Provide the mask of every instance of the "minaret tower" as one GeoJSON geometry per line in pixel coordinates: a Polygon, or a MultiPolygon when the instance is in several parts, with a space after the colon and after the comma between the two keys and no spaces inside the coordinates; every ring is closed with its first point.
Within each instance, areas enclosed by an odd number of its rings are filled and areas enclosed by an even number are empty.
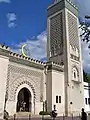
{"type": "Polygon", "coordinates": [[[73,3],[73,1],[69,0],[55,0],[55,1],[52,5],[48,7],[48,18],[47,22],[48,22],[48,32],[47,51],[47,55],[48,61],[52,61],[61,65],[62,65],[63,62],[64,68],[64,78],[65,96],[65,114],[68,115],[72,113],[76,114],[77,116],[80,111],[83,106],[84,108],[84,97],[83,80],[82,63],[81,48],[81,44],[79,36],[78,27],[78,9],[73,3]]]}

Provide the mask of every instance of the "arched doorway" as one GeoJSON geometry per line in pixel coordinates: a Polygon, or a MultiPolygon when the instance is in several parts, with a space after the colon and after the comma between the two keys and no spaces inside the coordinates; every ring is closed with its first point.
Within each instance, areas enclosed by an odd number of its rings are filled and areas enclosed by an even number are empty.
{"type": "Polygon", "coordinates": [[[26,88],[22,88],[19,92],[17,98],[17,112],[21,112],[19,111],[24,112],[31,112],[31,95],[30,91],[26,88]]]}

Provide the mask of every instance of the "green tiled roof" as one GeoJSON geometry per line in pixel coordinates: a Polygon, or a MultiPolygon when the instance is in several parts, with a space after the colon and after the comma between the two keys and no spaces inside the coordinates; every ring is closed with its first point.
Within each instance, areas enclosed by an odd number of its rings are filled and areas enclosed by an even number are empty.
{"type": "Polygon", "coordinates": [[[52,5],[48,7],[48,17],[61,10],[65,8],[66,8],[70,11],[75,15],[78,17],[78,8],[70,1],[72,0],[58,0],[53,3],[55,4],[52,4],[52,5]]]}

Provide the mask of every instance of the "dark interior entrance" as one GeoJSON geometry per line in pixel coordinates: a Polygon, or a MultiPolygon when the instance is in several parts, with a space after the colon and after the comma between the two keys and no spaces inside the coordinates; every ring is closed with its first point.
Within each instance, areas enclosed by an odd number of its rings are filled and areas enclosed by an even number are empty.
{"type": "Polygon", "coordinates": [[[21,111],[22,112],[31,112],[31,95],[30,91],[26,88],[22,88],[19,92],[18,94],[17,103],[17,112],[21,111]]]}

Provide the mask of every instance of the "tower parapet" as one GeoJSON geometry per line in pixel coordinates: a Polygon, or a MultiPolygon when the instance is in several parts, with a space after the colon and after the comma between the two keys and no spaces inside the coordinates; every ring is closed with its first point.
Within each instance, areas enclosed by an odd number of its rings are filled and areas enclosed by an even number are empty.
{"type": "Polygon", "coordinates": [[[48,17],[63,9],[66,8],[70,11],[75,15],[78,17],[78,8],[74,3],[69,0],[56,0],[54,3],[49,6],[47,10],[48,10],[48,17]]]}

